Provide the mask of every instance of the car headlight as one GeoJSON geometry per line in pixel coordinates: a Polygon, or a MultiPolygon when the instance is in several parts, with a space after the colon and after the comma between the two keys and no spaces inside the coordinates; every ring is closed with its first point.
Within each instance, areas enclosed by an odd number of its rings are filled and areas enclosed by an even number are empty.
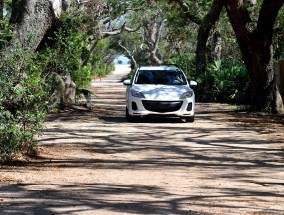
{"type": "Polygon", "coordinates": [[[184,93],[180,96],[180,99],[191,98],[193,95],[193,91],[188,91],[184,93]]]}
{"type": "Polygon", "coordinates": [[[138,92],[140,91],[131,90],[131,95],[135,97],[141,98],[145,98],[146,97],[142,94],[144,93],[138,92]]]}

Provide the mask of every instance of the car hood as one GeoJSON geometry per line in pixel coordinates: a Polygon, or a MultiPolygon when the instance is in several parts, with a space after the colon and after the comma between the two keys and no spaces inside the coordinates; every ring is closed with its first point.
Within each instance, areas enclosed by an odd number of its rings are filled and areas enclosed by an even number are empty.
{"type": "Polygon", "coordinates": [[[131,89],[143,93],[146,99],[151,100],[175,100],[179,99],[182,94],[190,90],[192,90],[186,85],[144,85],[142,86],[136,85],[131,87],[131,89]]]}

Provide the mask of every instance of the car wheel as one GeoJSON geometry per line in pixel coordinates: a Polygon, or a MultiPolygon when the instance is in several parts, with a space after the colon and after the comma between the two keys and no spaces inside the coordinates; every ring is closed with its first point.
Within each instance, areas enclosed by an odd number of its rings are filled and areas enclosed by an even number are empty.
{"type": "Polygon", "coordinates": [[[191,117],[187,117],[185,118],[186,122],[194,122],[194,116],[189,116],[191,117]]]}
{"type": "Polygon", "coordinates": [[[136,118],[137,117],[129,115],[128,109],[126,106],[126,118],[128,122],[135,122],[136,118]]]}

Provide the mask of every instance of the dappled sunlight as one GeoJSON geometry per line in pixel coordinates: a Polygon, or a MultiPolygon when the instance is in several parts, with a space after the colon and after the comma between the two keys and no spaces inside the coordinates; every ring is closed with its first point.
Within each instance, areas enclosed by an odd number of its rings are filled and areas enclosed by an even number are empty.
{"type": "MultiPolygon", "coordinates": [[[[224,124],[215,119],[209,117],[207,113],[199,114],[194,124],[182,123],[179,119],[171,118],[162,119],[156,118],[141,119],[138,123],[126,123],[122,110],[116,121],[114,115],[112,120],[105,116],[100,119],[95,118],[90,121],[81,120],[80,127],[75,128],[61,123],[61,119],[56,123],[52,122],[41,138],[41,145],[47,146],[58,149],[58,153],[50,154],[37,163],[33,163],[33,168],[59,168],[65,176],[63,182],[61,177],[55,175],[54,179],[60,184],[50,186],[44,194],[36,189],[37,185],[22,184],[16,185],[17,189],[26,189],[27,196],[19,196],[17,202],[33,202],[28,196],[31,192],[32,196],[39,195],[45,200],[43,211],[63,211],[67,213],[86,213],[94,210],[103,212],[113,213],[124,212],[138,214],[167,214],[171,213],[182,214],[191,211],[193,215],[202,208],[211,207],[211,214],[221,209],[227,212],[240,211],[256,211],[271,207],[270,212],[279,213],[282,209],[276,206],[283,203],[283,161],[283,155],[276,149],[272,147],[274,143],[258,138],[258,130],[250,130],[224,124]],[[141,179],[146,177],[150,179],[147,183],[141,183],[141,179]],[[74,148],[80,149],[81,153],[72,153],[74,148]],[[275,176],[264,181],[262,180],[272,174],[275,176]],[[90,179],[86,179],[86,174],[90,174],[90,179]],[[252,207],[250,201],[256,202],[252,207]],[[237,200],[238,206],[233,205],[237,200]],[[78,180],[83,182],[76,184],[78,180]],[[272,204],[277,200],[277,204],[272,204]]],[[[0,197],[12,198],[13,193],[3,195],[6,188],[2,188],[0,197]]],[[[39,205],[28,203],[29,206],[37,207],[39,205]]],[[[38,176],[45,173],[39,171],[38,176]]],[[[28,170],[22,169],[23,174],[28,170]]],[[[49,186],[44,184],[39,187],[49,186]]]]}
{"type": "Polygon", "coordinates": [[[0,213],[15,214],[15,208],[21,209],[24,214],[32,209],[39,214],[117,214],[121,213],[140,214],[201,214],[227,214],[256,213],[264,210],[269,213],[280,214],[284,200],[283,171],[284,167],[283,158],[283,152],[278,148],[278,143],[262,137],[266,133],[264,128],[244,127],[244,124],[235,125],[239,118],[234,109],[228,105],[216,104],[196,104],[196,119],[194,123],[186,123],[179,118],[168,118],[150,117],[142,118],[133,124],[126,121],[125,114],[125,89],[120,82],[111,82],[112,88],[105,87],[107,82],[101,81],[100,87],[91,89],[95,95],[92,100],[92,111],[73,111],[59,114],[49,114],[43,134],[38,138],[42,150],[37,160],[13,166],[2,166],[1,175],[4,180],[16,182],[3,185],[0,189],[0,213]],[[19,174],[11,179],[16,170],[19,174]],[[225,123],[228,118],[232,124],[225,123]]]}

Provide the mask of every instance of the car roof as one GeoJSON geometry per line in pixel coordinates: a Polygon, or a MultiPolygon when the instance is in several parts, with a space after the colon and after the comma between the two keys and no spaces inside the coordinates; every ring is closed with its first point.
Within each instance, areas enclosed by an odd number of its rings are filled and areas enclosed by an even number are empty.
{"type": "Polygon", "coordinates": [[[180,70],[181,69],[177,66],[173,65],[162,65],[158,66],[143,66],[138,69],[141,70],[178,70],[176,69],[180,70]]]}

